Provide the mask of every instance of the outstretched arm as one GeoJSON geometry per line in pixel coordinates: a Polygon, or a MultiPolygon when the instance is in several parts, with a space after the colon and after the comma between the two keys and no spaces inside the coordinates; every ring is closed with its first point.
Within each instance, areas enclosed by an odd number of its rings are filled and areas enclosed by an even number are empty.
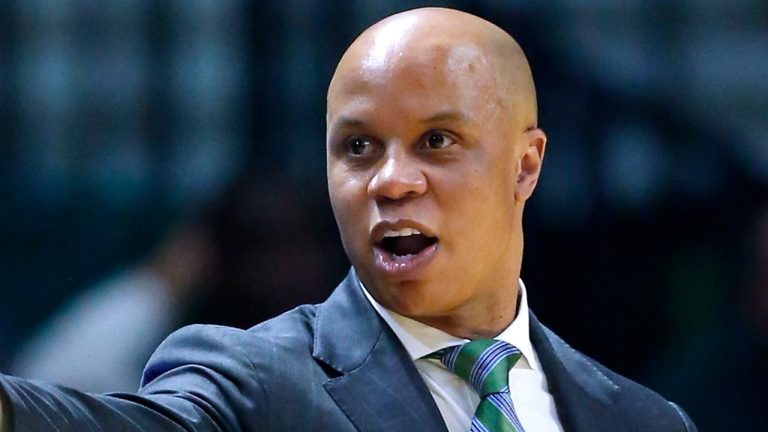
{"type": "Polygon", "coordinates": [[[142,387],[138,394],[120,393],[102,395],[85,393],[64,387],[0,375],[0,393],[5,393],[6,398],[2,403],[4,412],[2,420],[8,422],[8,432],[59,430],[63,432],[110,430],[133,432],[155,431],[254,432],[261,427],[251,419],[259,419],[262,413],[255,412],[263,397],[251,363],[242,347],[247,344],[245,332],[234,329],[206,326],[192,326],[174,333],[160,346],[150,360],[144,374],[142,387]],[[252,420],[244,423],[244,417],[252,420]]]}

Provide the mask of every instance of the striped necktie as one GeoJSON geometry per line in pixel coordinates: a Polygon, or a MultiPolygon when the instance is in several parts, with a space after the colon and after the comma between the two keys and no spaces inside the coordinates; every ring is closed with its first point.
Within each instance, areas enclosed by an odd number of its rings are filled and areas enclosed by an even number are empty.
{"type": "Polygon", "coordinates": [[[508,373],[521,356],[521,352],[515,347],[503,341],[484,339],[471,341],[467,343],[447,348],[434,353],[448,369],[468,382],[477,392],[481,399],[472,419],[470,432],[525,432],[515,412],[511,398],[508,383],[508,373]]]}

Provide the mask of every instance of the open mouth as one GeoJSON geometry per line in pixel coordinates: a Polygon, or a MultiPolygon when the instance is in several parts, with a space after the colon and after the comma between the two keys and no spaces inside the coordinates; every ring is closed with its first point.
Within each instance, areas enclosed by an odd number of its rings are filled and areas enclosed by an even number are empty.
{"type": "Polygon", "coordinates": [[[438,241],[437,237],[428,236],[423,234],[417,230],[412,228],[405,228],[398,231],[389,230],[385,233],[383,239],[376,245],[384,251],[388,253],[395,259],[406,258],[410,256],[417,255],[424,250],[437,243],[438,241]]]}

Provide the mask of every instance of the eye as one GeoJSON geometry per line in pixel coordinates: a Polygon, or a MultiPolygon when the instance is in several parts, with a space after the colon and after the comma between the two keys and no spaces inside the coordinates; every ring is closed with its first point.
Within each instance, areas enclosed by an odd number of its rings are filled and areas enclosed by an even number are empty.
{"type": "Polygon", "coordinates": [[[374,145],[370,139],[362,137],[352,137],[347,142],[348,150],[349,154],[356,156],[362,156],[370,154],[373,150],[374,145]]]}
{"type": "Polygon", "coordinates": [[[434,150],[438,150],[450,146],[456,142],[449,136],[443,133],[439,132],[432,132],[427,135],[425,142],[425,145],[430,149],[434,150]]]}

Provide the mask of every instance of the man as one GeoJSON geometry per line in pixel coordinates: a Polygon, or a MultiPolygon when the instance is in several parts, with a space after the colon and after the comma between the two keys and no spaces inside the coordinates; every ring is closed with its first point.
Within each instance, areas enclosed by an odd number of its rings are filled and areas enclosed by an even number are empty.
{"type": "Polygon", "coordinates": [[[647,389],[617,375],[575,351],[529,315],[525,290],[519,276],[523,250],[522,219],[524,204],[534,190],[542,165],[547,136],[537,127],[535,93],[528,64],[519,46],[501,29],[474,16],[448,9],[428,8],[405,12],[381,21],[363,33],[343,55],[328,90],[327,147],[329,193],[344,247],[354,269],[326,302],[316,306],[304,306],[246,331],[200,325],[179,330],[161,345],[147,365],[139,394],[91,395],[10,377],[0,380],[13,430],[229,431],[300,430],[327,431],[523,431],[690,431],[696,428],[679,408],[647,389]]]}

